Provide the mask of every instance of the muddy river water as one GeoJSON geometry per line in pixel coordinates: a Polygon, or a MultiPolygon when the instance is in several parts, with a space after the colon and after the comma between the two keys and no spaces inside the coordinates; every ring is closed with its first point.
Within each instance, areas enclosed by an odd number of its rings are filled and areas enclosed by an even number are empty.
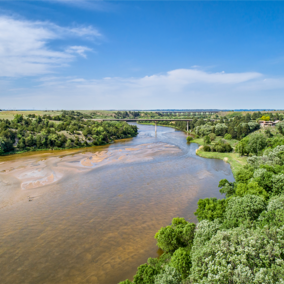
{"type": "Polygon", "coordinates": [[[0,158],[0,284],[60,284],[69,283],[115,284],[127,278],[132,279],[137,267],[146,261],[148,257],[155,257],[159,254],[154,237],[155,233],[163,226],[168,225],[173,217],[181,216],[192,222],[196,222],[195,214],[198,198],[213,197],[221,197],[217,186],[220,179],[226,178],[232,182],[233,178],[230,166],[221,160],[205,159],[196,156],[197,144],[187,144],[185,134],[172,128],[158,127],[156,136],[153,126],[139,125],[139,135],[132,139],[122,140],[108,146],[87,148],[78,150],[54,151],[28,153],[0,158]]]}

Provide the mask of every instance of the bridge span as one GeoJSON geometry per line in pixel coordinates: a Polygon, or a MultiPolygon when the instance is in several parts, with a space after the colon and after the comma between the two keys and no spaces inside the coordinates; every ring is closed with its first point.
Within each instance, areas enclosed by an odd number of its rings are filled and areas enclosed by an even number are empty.
{"type": "MultiPolygon", "coordinates": [[[[148,119],[144,118],[146,119],[89,119],[87,120],[102,121],[119,121],[130,122],[134,122],[139,123],[139,121],[143,122],[147,121],[155,122],[155,133],[157,130],[157,122],[162,121],[183,121],[187,122],[187,133],[189,129],[189,121],[193,121],[193,119],[148,119]]],[[[203,119],[206,121],[216,121],[213,119],[203,119]]]]}

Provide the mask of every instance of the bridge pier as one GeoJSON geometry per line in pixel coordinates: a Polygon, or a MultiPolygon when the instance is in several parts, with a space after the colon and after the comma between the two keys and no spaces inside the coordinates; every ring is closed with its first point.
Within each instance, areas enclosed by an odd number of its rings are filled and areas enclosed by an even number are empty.
{"type": "Polygon", "coordinates": [[[187,120],[187,133],[189,129],[189,124],[187,120]]]}
{"type": "Polygon", "coordinates": [[[155,134],[157,131],[157,121],[155,121],[155,134]]]}

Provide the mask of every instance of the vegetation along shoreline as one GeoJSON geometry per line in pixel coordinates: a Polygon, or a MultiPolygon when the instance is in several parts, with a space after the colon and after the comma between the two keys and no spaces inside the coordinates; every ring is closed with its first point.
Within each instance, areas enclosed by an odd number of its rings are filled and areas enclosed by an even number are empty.
{"type": "MultiPolygon", "coordinates": [[[[230,163],[235,179],[234,183],[224,179],[219,182],[220,192],[225,195],[225,199],[210,198],[200,199],[195,214],[198,220],[198,224],[188,222],[183,218],[174,218],[169,226],[163,227],[156,233],[155,238],[158,246],[164,253],[158,258],[149,258],[146,263],[139,266],[132,282],[127,279],[119,284],[155,284],[224,283],[283,283],[284,279],[284,157],[283,115],[263,114],[259,112],[251,115],[228,117],[221,118],[218,122],[207,122],[199,120],[192,124],[190,134],[187,138],[188,142],[194,142],[200,144],[197,154],[205,158],[227,158],[230,163]],[[274,127],[260,127],[262,119],[275,121],[274,127]]],[[[183,131],[186,125],[178,125],[183,131]]]]}

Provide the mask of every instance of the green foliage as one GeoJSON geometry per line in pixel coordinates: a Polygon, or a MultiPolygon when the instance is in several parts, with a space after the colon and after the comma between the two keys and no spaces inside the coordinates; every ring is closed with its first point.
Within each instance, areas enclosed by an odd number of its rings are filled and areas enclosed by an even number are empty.
{"type": "Polygon", "coordinates": [[[218,218],[222,218],[226,208],[226,201],[225,199],[219,200],[216,198],[207,198],[203,199],[199,199],[198,202],[198,207],[195,213],[194,213],[197,217],[198,221],[206,220],[210,220],[211,221],[218,218]]]}
{"type": "Polygon", "coordinates": [[[143,264],[139,266],[136,274],[134,277],[133,284],[154,284],[155,278],[155,276],[159,273],[159,269],[147,264],[143,264]]]}
{"type": "Polygon", "coordinates": [[[240,153],[242,155],[254,154],[256,155],[260,153],[267,145],[267,137],[264,135],[260,133],[256,134],[254,134],[241,140],[238,144],[236,148],[236,151],[240,153]]]}
{"type": "Polygon", "coordinates": [[[204,144],[203,149],[205,152],[210,152],[211,151],[211,147],[209,145],[205,145],[204,144]]]}
{"type": "Polygon", "coordinates": [[[231,183],[226,179],[222,179],[219,183],[218,187],[220,188],[220,193],[225,194],[226,194],[226,198],[227,198],[235,194],[235,183],[231,183]]]}
{"type": "Polygon", "coordinates": [[[179,248],[174,252],[170,262],[170,265],[176,269],[182,277],[182,279],[185,279],[189,274],[191,266],[191,261],[190,252],[188,249],[184,248],[179,248]]]}
{"type": "Polygon", "coordinates": [[[156,233],[155,238],[157,241],[157,246],[163,250],[165,252],[173,252],[178,249],[178,248],[183,247],[191,246],[193,241],[194,234],[195,224],[191,223],[189,223],[182,218],[174,218],[172,222],[172,225],[165,227],[163,227],[156,233]]]}
{"type": "Polygon", "coordinates": [[[249,194],[250,195],[255,195],[260,197],[265,200],[266,199],[270,196],[268,194],[257,182],[253,181],[250,181],[248,184],[244,183],[238,183],[235,190],[235,194],[236,196],[240,196],[242,197],[249,194]]]}
{"type": "Polygon", "coordinates": [[[212,146],[212,151],[214,152],[218,152],[222,153],[227,152],[231,152],[233,150],[230,144],[229,144],[225,141],[221,140],[214,144],[213,148],[212,146]]]}
{"type": "Polygon", "coordinates": [[[264,151],[263,156],[258,157],[254,156],[250,158],[247,159],[248,164],[256,168],[260,166],[261,165],[273,165],[273,166],[277,165],[281,166],[284,165],[284,145],[280,145],[282,146],[278,146],[273,149],[269,149],[269,148],[264,151]]]}
{"type": "Polygon", "coordinates": [[[209,136],[207,135],[206,135],[203,140],[204,140],[205,145],[206,144],[210,144],[211,141],[209,136]]]}
{"type": "Polygon", "coordinates": [[[241,182],[245,183],[250,179],[253,177],[254,171],[253,167],[249,166],[245,166],[239,170],[236,174],[235,178],[237,182],[241,182]]]}
{"type": "Polygon", "coordinates": [[[260,119],[260,120],[265,121],[270,121],[270,116],[262,116],[260,119]]]}
{"type": "Polygon", "coordinates": [[[131,280],[126,279],[126,280],[119,282],[119,284],[131,284],[134,282],[129,281],[131,280]]]}
{"type": "Polygon", "coordinates": [[[195,133],[198,135],[203,136],[205,136],[211,133],[213,129],[213,126],[205,124],[206,125],[201,125],[196,127],[195,129],[195,133]]]}
{"type": "Polygon", "coordinates": [[[269,129],[266,129],[265,132],[266,136],[269,138],[273,136],[273,135],[269,129]]]}
{"type": "Polygon", "coordinates": [[[211,141],[214,141],[216,138],[216,134],[215,133],[211,133],[208,135],[211,141]]]}
{"type": "Polygon", "coordinates": [[[232,139],[232,135],[227,133],[224,135],[224,139],[231,140],[232,139]]]}
{"type": "MultiPolygon", "coordinates": [[[[255,113],[251,116],[237,116],[232,120],[221,119],[218,127],[212,123],[211,134],[203,132],[209,129],[204,121],[196,121],[199,133],[204,136],[213,136],[214,132],[223,135],[229,134],[233,137],[243,138],[239,143],[236,150],[243,155],[249,155],[248,164],[240,169],[235,176],[235,182],[229,182],[226,178],[219,182],[220,192],[226,195],[226,199],[207,198],[198,200],[198,207],[195,213],[199,222],[196,227],[182,218],[175,218],[170,226],[161,229],[155,236],[159,247],[169,253],[159,259],[150,259],[147,264],[156,269],[157,274],[151,278],[151,282],[142,282],[156,284],[169,283],[173,284],[190,283],[223,283],[255,283],[259,284],[284,283],[284,148],[283,137],[278,134],[268,138],[262,134],[255,134],[244,138],[245,135],[259,128],[258,123],[249,121],[251,118],[256,119],[267,114],[255,113]],[[228,127],[226,131],[221,127],[224,123],[228,127]]],[[[279,119],[276,115],[269,114],[269,116],[279,119]]],[[[221,140],[216,144],[225,142],[221,140]]]]}
{"type": "Polygon", "coordinates": [[[79,147],[93,145],[103,145],[116,139],[136,136],[138,131],[136,126],[127,124],[126,122],[102,122],[87,120],[83,118],[92,118],[87,115],[76,111],[63,111],[62,114],[52,117],[49,115],[37,116],[34,114],[30,114],[27,119],[22,115],[17,114],[12,121],[0,119],[0,128],[1,154],[13,151],[18,149],[23,150],[29,150],[53,148],[66,148],[79,147]],[[67,139],[66,132],[73,135],[67,139]],[[61,122],[59,123],[54,123],[54,120],[61,122]]]}
{"type": "Polygon", "coordinates": [[[222,224],[220,219],[216,219],[212,221],[207,220],[203,220],[197,224],[194,239],[192,250],[192,252],[200,247],[201,247],[213,237],[217,232],[221,228],[222,224]]]}
{"type": "Polygon", "coordinates": [[[186,140],[188,141],[186,142],[191,142],[193,139],[193,137],[189,136],[187,136],[186,140]]]}
{"type": "Polygon", "coordinates": [[[175,268],[170,266],[166,266],[165,269],[162,274],[157,275],[155,279],[155,283],[153,284],[180,284],[182,279],[180,274],[175,268]]]}
{"type": "Polygon", "coordinates": [[[272,188],[273,194],[276,195],[284,193],[284,175],[282,172],[281,174],[275,175],[273,176],[271,180],[272,180],[273,187],[272,188]]]}
{"type": "Polygon", "coordinates": [[[218,136],[224,136],[226,134],[228,127],[225,123],[217,123],[215,127],[215,134],[218,136]]]}
{"type": "Polygon", "coordinates": [[[193,247],[192,260],[192,266],[190,278],[193,283],[214,283],[218,284],[237,283],[281,283],[284,276],[284,263],[283,259],[284,241],[284,228],[260,229],[253,230],[240,227],[238,228],[222,231],[219,230],[205,245],[197,248],[193,247]]]}
{"type": "Polygon", "coordinates": [[[261,197],[253,195],[247,195],[243,197],[233,197],[229,199],[224,216],[224,227],[227,228],[237,227],[247,222],[251,222],[256,220],[262,211],[266,210],[266,203],[261,197]]]}

